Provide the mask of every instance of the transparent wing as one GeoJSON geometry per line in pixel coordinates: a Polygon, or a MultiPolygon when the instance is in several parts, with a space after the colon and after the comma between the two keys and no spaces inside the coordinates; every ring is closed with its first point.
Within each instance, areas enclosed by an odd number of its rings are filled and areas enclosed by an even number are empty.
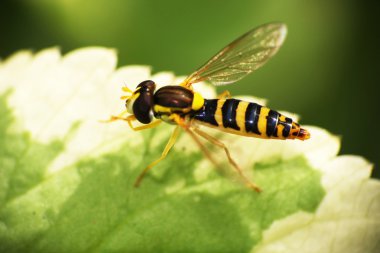
{"type": "Polygon", "coordinates": [[[264,64],[274,55],[282,44],[285,38],[287,30],[285,25],[281,23],[271,23],[263,25],[248,32],[228,45],[213,57],[204,65],[186,79],[184,83],[185,86],[191,86],[191,84],[206,80],[215,85],[226,85],[238,81],[264,64]]]}

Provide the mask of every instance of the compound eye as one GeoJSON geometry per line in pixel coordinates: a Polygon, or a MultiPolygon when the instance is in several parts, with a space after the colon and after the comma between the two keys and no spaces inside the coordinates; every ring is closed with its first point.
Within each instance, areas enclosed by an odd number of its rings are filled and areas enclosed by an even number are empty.
{"type": "Polygon", "coordinates": [[[136,89],[141,88],[141,90],[145,91],[154,90],[155,90],[155,86],[156,86],[154,82],[155,81],[149,80],[148,80],[141,82],[136,88],[136,89]]]}
{"type": "Polygon", "coordinates": [[[141,83],[137,86],[139,88],[136,94],[136,97],[133,103],[132,107],[133,113],[138,121],[139,121],[144,124],[146,124],[150,123],[153,119],[153,113],[154,97],[155,83],[152,81],[148,80],[141,83]]]}
{"type": "Polygon", "coordinates": [[[153,110],[152,112],[153,104],[153,97],[151,96],[147,93],[143,94],[140,94],[140,95],[134,102],[132,106],[133,112],[134,116],[135,114],[136,119],[142,123],[147,124],[151,122],[153,118],[153,110]]]}

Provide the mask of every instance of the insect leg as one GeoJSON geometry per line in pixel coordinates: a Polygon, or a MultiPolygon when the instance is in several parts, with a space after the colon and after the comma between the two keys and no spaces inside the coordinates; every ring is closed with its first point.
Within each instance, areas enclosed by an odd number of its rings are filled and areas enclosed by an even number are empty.
{"type": "Polygon", "coordinates": [[[135,128],[132,124],[132,121],[135,121],[136,119],[134,115],[130,115],[127,117],[121,117],[128,111],[124,111],[124,112],[120,114],[117,116],[110,116],[112,117],[108,120],[104,121],[101,122],[105,122],[107,123],[112,122],[118,120],[122,120],[127,121],[128,124],[132,130],[137,131],[143,130],[146,129],[153,128],[159,125],[161,122],[160,120],[156,120],[149,124],[136,127],[135,128]]]}
{"type": "Polygon", "coordinates": [[[127,110],[126,111],[125,109],[123,112],[116,116],[112,115],[111,115],[110,119],[106,120],[102,120],[99,122],[108,123],[118,120],[126,120],[126,118],[122,117],[129,112],[127,110]]]}
{"type": "Polygon", "coordinates": [[[200,148],[207,158],[213,163],[215,167],[218,167],[219,164],[217,162],[212,156],[205,146],[204,146],[196,135],[190,129],[186,128],[185,130],[193,139],[200,148]]]}
{"type": "Polygon", "coordinates": [[[224,91],[216,97],[219,99],[226,99],[231,98],[231,95],[229,91],[227,90],[224,91]]]}
{"type": "Polygon", "coordinates": [[[153,121],[153,122],[146,125],[143,125],[136,127],[133,126],[131,121],[133,120],[127,120],[128,123],[131,129],[135,131],[138,131],[146,129],[153,128],[159,125],[162,121],[158,120],[153,121]]]}
{"type": "Polygon", "coordinates": [[[217,161],[215,160],[207,149],[202,143],[196,135],[190,130],[191,122],[187,124],[185,123],[184,122],[179,115],[175,114],[174,114],[170,116],[172,117],[172,119],[188,133],[193,139],[200,148],[201,150],[210,161],[210,162],[214,164],[215,167],[218,167],[219,165],[217,161]]]}
{"type": "Polygon", "coordinates": [[[160,158],[156,160],[147,166],[140,174],[136,180],[134,186],[137,187],[139,186],[142,180],[146,173],[150,170],[157,164],[165,158],[175,143],[178,136],[180,132],[181,127],[179,126],[177,126],[174,130],[160,158]]]}
{"type": "Polygon", "coordinates": [[[230,164],[232,165],[242,178],[245,182],[248,187],[256,191],[257,192],[261,192],[261,189],[255,184],[248,179],[244,174],[237,164],[232,158],[228,149],[224,144],[214,137],[209,135],[206,133],[197,128],[194,128],[194,132],[201,136],[202,137],[207,140],[211,143],[224,149],[230,164]]]}

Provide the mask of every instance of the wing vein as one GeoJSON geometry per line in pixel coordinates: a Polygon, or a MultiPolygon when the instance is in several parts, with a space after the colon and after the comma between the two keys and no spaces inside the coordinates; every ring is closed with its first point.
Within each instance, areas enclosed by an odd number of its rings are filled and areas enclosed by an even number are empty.
{"type": "Polygon", "coordinates": [[[270,23],[261,26],[248,32],[225,47],[214,56],[205,64],[187,78],[185,82],[185,86],[190,86],[194,83],[207,80],[216,85],[221,85],[233,83],[239,80],[263,65],[276,53],[283,42],[286,34],[286,25],[279,23],[270,23]]]}

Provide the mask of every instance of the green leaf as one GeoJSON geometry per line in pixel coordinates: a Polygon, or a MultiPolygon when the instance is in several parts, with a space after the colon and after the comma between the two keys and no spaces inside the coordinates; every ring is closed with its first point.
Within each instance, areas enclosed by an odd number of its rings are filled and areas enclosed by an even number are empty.
{"type": "MultiPolygon", "coordinates": [[[[224,174],[224,170],[231,170],[223,153],[210,149],[226,165],[222,170],[213,168],[185,133],[165,160],[155,167],[144,179],[140,188],[134,188],[133,183],[144,167],[159,157],[173,128],[167,125],[141,132],[132,132],[124,123],[102,124],[96,120],[108,116],[107,106],[116,107],[115,92],[98,92],[105,89],[118,89],[107,84],[125,79],[133,87],[136,81],[151,78],[157,82],[175,82],[174,76],[168,72],[149,77],[149,68],[135,66],[114,70],[114,52],[105,49],[92,48],[75,51],[61,60],[56,59],[56,48],[43,51],[33,58],[30,54],[19,53],[0,66],[0,76],[12,83],[0,99],[0,147],[0,252],[329,252],[351,252],[375,252],[379,236],[380,185],[378,181],[368,179],[371,165],[357,157],[335,157],[340,141],[322,130],[310,128],[315,139],[307,143],[268,141],[219,134],[218,138],[224,141],[247,173],[264,191],[258,195],[224,174]],[[32,96],[45,95],[43,99],[49,106],[39,105],[34,97],[30,97],[29,107],[21,103],[25,93],[17,83],[22,83],[22,75],[15,76],[13,68],[27,74],[32,67],[35,77],[30,80],[32,96]],[[55,96],[53,101],[48,95],[55,89],[42,84],[41,75],[49,80],[49,85],[56,84],[47,77],[55,73],[77,85],[60,86],[63,98],[55,96]],[[327,233],[332,230],[335,234],[326,239],[321,231],[327,233]],[[333,239],[352,239],[343,245],[333,239]],[[367,231],[367,235],[357,235],[356,230],[367,231]],[[89,90],[97,83],[98,91],[89,90]],[[94,97],[88,97],[89,92],[93,92],[94,97]],[[348,229],[342,223],[350,224],[348,229]],[[325,243],[316,244],[314,240],[325,243]],[[370,193],[362,189],[371,189],[370,193]]],[[[209,86],[197,88],[206,93],[213,94],[209,86]]]]}

